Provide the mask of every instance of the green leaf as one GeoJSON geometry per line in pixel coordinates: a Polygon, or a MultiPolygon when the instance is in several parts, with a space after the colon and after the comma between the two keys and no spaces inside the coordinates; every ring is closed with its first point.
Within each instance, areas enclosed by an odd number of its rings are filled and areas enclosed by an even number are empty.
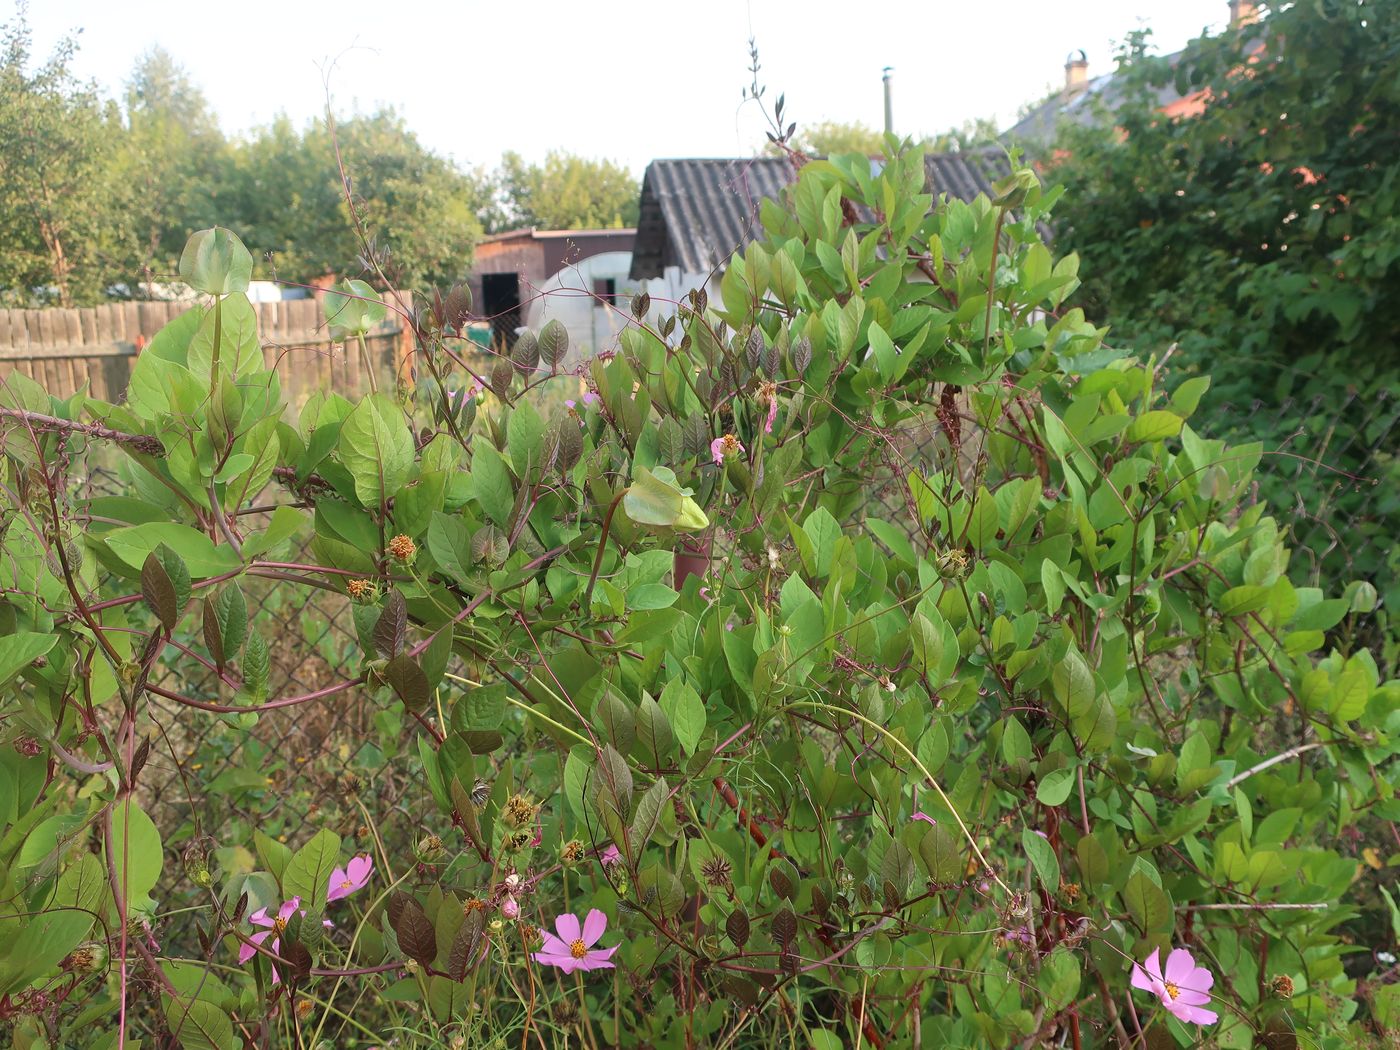
{"type": "Polygon", "coordinates": [[[341,460],[352,476],[357,499],[366,507],[378,507],[396,495],[410,477],[414,463],[414,446],[412,437],[396,404],[385,396],[376,394],[365,397],[344,421],[341,427],[338,447],[341,460]]]}
{"type": "Polygon", "coordinates": [[[1072,717],[1090,707],[1096,694],[1096,686],[1091,672],[1081,656],[1075,649],[1070,648],[1052,673],[1052,684],[1055,696],[1072,717]]]}
{"type": "Polygon", "coordinates": [[[1059,862],[1048,840],[1030,829],[1023,829],[1021,839],[1023,848],[1030,860],[1033,867],[1045,888],[1052,895],[1058,893],[1061,877],[1059,862]]]}
{"type": "Polygon", "coordinates": [[[567,354],[569,346],[568,331],[558,319],[550,319],[540,331],[538,338],[538,347],[541,358],[552,367],[559,365],[567,354]]]}
{"type": "Polygon", "coordinates": [[[284,873],[283,888],[287,897],[300,896],[304,910],[315,915],[324,909],[331,875],[339,859],[341,841],[339,836],[327,829],[322,829],[293,854],[284,873]]]}
{"type": "Polygon", "coordinates": [[[144,566],[147,556],[161,544],[166,544],[184,561],[190,573],[195,576],[208,576],[220,574],[238,568],[240,561],[229,546],[216,546],[208,536],[188,526],[171,522],[156,522],[135,526],[119,528],[103,534],[101,541],[123,562],[137,571],[144,566]]]}
{"type": "Polygon", "coordinates": [[[465,586],[469,583],[469,571],[473,561],[471,534],[465,522],[458,516],[437,512],[433,516],[427,532],[427,547],[437,565],[456,582],[465,586]]]}
{"type": "Polygon", "coordinates": [[[36,977],[49,978],[59,962],[87,936],[93,921],[92,915],[86,912],[65,909],[42,912],[31,917],[9,914],[0,915],[0,944],[4,945],[4,955],[0,957],[0,996],[12,995],[35,981],[36,977]]]}
{"type": "Polygon", "coordinates": [[[246,601],[236,581],[230,581],[221,587],[209,606],[212,610],[212,619],[225,659],[232,657],[241,650],[248,635],[249,620],[246,601]]]}
{"type": "Polygon", "coordinates": [[[640,854],[650,840],[661,820],[664,806],[669,796],[669,792],[666,782],[658,778],[638,800],[629,835],[630,841],[634,856],[640,854]]]}
{"type": "Polygon", "coordinates": [[[668,608],[678,600],[679,594],[670,587],[660,583],[645,583],[631,589],[627,594],[627,608],[640,611],[668,608]]]}
{"type": "Polygon", "coordinates": [[[571,749],[565,762],[564,775],[564,793],[575,819],[582,823],[586,823],[589,817],[586,806],[586,800],[592,784],[591,751],[586,747],[580,746],[571,749]]]}
{"type": "Polygon", "coordinates": [[[485,442],[474,445],[471,468],[472,490],[486,515],[498,526],[503,529],[508,527],[515,501],[514,487],[509,471],[497,450],[485,442]]]}
{"type": "Polygon", "coordinates": [[[112,836],[107,844],[111,861],[116,873],[116,885],[123,888],[126,907],[130,909],[144,900],[155,886],[161,873],[163,860],[161,837],[152,820],[137,804],[127,798],[114,805],[112,815],[112,836]]]}
{"type": "Polygon", "coordinates": [[[1047,774],[1037,785],[1036,797],[1041,804],[1049,806],[1059,806],[1067,800],[1075,784],[1075,772],[1071,769],[1060,769],[1047,774]]]}
{"type": "Polygon", "coordinates": [[[60,636],[56,633],[18,632],[11,634],[0,636],[0,686],[4,685],[34,662],[38,658],[45,655],[57,644],[60,636]]]}
{"type": "Polygon", "coordinates": [[[362,280],[345,280],[325,292],[324,303],[325,316],[333,336],[361,336],[367,333],[387,317],[387,308],[372,287],[362,280]]]}
{"type": "Polygon", "coordinates": [[[254,848],[261,863],[281,885],[283,875],[292,856],[292,849],[267,835],[256,827],[253,831],[254,848]]]}
{"type": "Polygon", "coordinates": [[[189,599],[191,588],[190,575],[182,560],[166,544],[160,544],[144,561],[141,573],[141,590],[143,600],[168,631],[173,631],[189,599]]]}
{"type": "Polygon", "coordinates": [[[1122,892],[1123,901],[1133,919],[1145,933],[1164,932],[1171,929],[1173,920],[1171,904],[1164,892],[1143,871],[1138,871],[1129,879],[1122,892]]]}
{"type": "Polygon", "coordinates": [[[171,1034],[185,1050],[232,1050],[242,1042],[235,1039],[232,1022],[227,1013],[213,1003],[203,999],[189,999],[166,997],[164,1001],[165,1012],[171,1034]]]}
{"type": "Polygon", "coordinates": [[[426,675],[416,661],[406,653],[401,653],[389,661],[383,672],[385,679],[395,694],[410,712],[418,712],[427,708],[432,698],[432,688],[426,675]]]}
{"type": "Polygon", "coordinates": [[[894,379],[898,360],[898,352],[889,336],[878,322],[872,322],[868,330],[867,336],[882,382],[889,383],[894,379]]]}
{"type": "Polygon", "coordinates": [[[998,508],[995,500],[984,486],[978,486],[974,502],[969,512],[966,534],[966,538],[977,550],[983,550],[994,543],[999,526],[998,508]]]}
{"type": "Polygon", "coordinates": [[[1045,999],[1048,1013],[1055,1013],[1067,1007],[1077,996],[1081,982],[1081,967],[1077,956],[1061,945],[1056,947],[1042,962],[1040,971],[1037,976],[1037,985],[1045,999]]]}
{"type": "Polygon", "coordinates": [[[266,643],[259,634],[254,633],[249,638],[246,644],[241,667],[244,694],[250,702],[257,704],[266,699],[270,672],[270,655],[266,643]]]}
{"type": "Polygon", "coordinates": [[[631,810],[634,783],[631,771],[622,755],[610,744],[605,744],[598,755],[593,771],[590,787],[594,808],[608,829],[625,826],[631,810]]]}
{"type": "Polygon", "coordinates": [[[669,721],[679,743],[688,755],[694,754],[705,731],[707,718],[704,704],[697,692],[683,679],[672,679],[663,691],[659,702],[669,721]]]}
{"type": "Polygon", "coordinates": [[[1161,410],[1147,412],[1133,420],[1125,432],[1125,438],[1129,443],[1158,441],[1176,436],[1180,433],[1183,423],[1182,417],[1172,412],[1161,410]]]}
{"type": "Polygon", "coordinates": [[[635,473],[633,482],[625,492],[622,505],[627,517],[636,524],[665,527],[674,527],[692,530],[705,527],[709,522],[689,495],[677,485],[669,470],[660,467],[656,474],[644,467],[639,467],[635,473]]]}
{"type": "Polygon", "coordinates": [[[182,280],[197,291],[215,295],[224,295],[247,290],[252,276],[252,257],[239,238],[229,230],[219,227],[197,231],[190,236],[179,260],[179,273],[182,280]]]}
{"type": "Polygon", "coordinates": [[[937,882],[947,884],[955,883],[961,876],[966,862],[963,855],[963,844],[941,824],[929,826],[918,842],[918,855],[925,867],[930,878],[937,882]]]}
{"type": "MultiPolygon", "coordinates": [[[[262,369],[264,363],[259,336],[256,311],[245,295],[240,292],[231,295],[205,310],[188,346],[186,358],[189,371],[195,380],[206,390],[214,379],[214,359],[217,350],[219,365],[219,387],[224,388],[230,375],[245,375],[262,369]]],[[[215,401],[212,406],[222,409],[221,402],[215,401]]]]}

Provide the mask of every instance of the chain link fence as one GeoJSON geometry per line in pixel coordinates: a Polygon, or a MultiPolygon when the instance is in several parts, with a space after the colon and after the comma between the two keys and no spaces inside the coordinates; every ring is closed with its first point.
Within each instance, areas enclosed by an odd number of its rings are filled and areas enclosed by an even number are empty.
{"type": "MultiPolygon", "coordinates": [[[[196,955],[200,950],[192,923],[180,921],[179,901],[196,902],[200,892],[175,861],[195,839],[212,848],[211,861],[227,875],[264,867],[247,849],[254,829],[296,848],[314,831],[327,827],[341,836],[347,852],[369,852],[377,835],[395,851],[410,847],[432,823],[435,811],[418,761],[403,761],[406,750],[415,753],[421,730],[397,705],[377,701],[373,687],[359,686],[323,697],[250,715],[212,713],[148,692],[144,729],[151,746],[139,780],[139,801],[160,831],[168,859],[157,895],[172,910],[153,932],[169,951],[174,945],[196,955]]],[[[347,598],[333,591],[247,575],[238,580],[248,606],[250,635],[256,632],[268,646],[267,697],[273,700],[310,694],[353,677],[363,658],[347,598]]],[[[187,615],[153,674],[150,684],[197,701],[226,705],[237,704],[237,689],[206,657],[196,609],[187,615]]],[[[112,471],[98,469],[82,480],[74,511],[81,516],[90,499],[127,493],[129,486],[112,471]]],[[[309,533],[295,540],[291,560],[314,563],[309,533]]]]}

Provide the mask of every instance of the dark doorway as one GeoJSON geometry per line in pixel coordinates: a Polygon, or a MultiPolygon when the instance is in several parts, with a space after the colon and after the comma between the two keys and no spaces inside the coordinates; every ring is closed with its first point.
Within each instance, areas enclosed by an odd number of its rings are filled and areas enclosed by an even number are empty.
{"type": "Polygon", "coordinates": [[[503,343],[508,347],[514,342],[516,330],[521,322],[518,273],[488,273],[482,275],[482,313],[492,322],[492,344],[503,343]]]}

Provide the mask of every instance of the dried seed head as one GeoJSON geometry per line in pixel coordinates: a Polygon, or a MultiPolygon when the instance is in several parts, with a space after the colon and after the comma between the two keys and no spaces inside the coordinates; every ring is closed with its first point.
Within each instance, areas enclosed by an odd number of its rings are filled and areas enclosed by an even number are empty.
{"type": "Polygon", "coordinates": [[[346,585],[349,598],[358,604],[371,604],[378,599],[378,589],[375,583],[366,579],[352,579],[346,585]]]}
{"type": "Polygon", "coordinates": [[[417,547],[413,540],[405,534],[400,534],[393,537],[389,542],[387,546],[388,553],[395,562],[405,565],[411,564],[417,556],[417,547]]]}
{"type": "Polygon", "coordinates": [[[701,864],[701,874],[707,884],[713,888],[727,889],[731,886],[732,869],[731,864],[726,858],[716,855],[709,858],[701,864]]]}
{"type": "Polygon", "coordinates": [[[508,799],[504,808],[504,817],[514,828],[520,828],[532,826],[536,819],[540,807],[527,796],[521,795],[512,795],[508,799]]]}

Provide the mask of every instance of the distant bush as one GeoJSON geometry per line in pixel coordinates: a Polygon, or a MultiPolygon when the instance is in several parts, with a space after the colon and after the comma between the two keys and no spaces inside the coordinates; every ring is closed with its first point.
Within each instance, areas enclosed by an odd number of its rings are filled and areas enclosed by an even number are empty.
{"type": "Polygon", "coordinates": [[[1328,551],[1317,569],[1332,586],[1360,574],[1379,587],[1390,611],[1400,605],[1400,554],[1393,541],[1400,529],[1400,401],[1400,297],[1400,180],[1396,179],[1395,132],[1400,123],[1400,13],[1395,6],[1327,0],[1283,6],[1257,25],[1192,43],[1175,64],[1160,58],[1135,57],[1120,72],[1126,102],[1093,128],[1063,128],[1052,175],[1068,187],[1055,232],[1060,248],[1080,254],[1087,275],[1079,301],[1092,316],[1112,325],[1112,341],[1161,355],[1174,343],[1167,384],[1209,372],[1213,383],[1201,401],[1207,433],[1262,441],[1267,450],[1320,458],[1318,469],[1299,470],[1289,461],[1261,473],[1264,493],[1277,505],[1324,518],[1338,529],[1338,543],[1314,536],[1328,551]],[[1158,88],[1207,92],[1201,114],[1170,120],[1156,110],[1158,88]]]}

